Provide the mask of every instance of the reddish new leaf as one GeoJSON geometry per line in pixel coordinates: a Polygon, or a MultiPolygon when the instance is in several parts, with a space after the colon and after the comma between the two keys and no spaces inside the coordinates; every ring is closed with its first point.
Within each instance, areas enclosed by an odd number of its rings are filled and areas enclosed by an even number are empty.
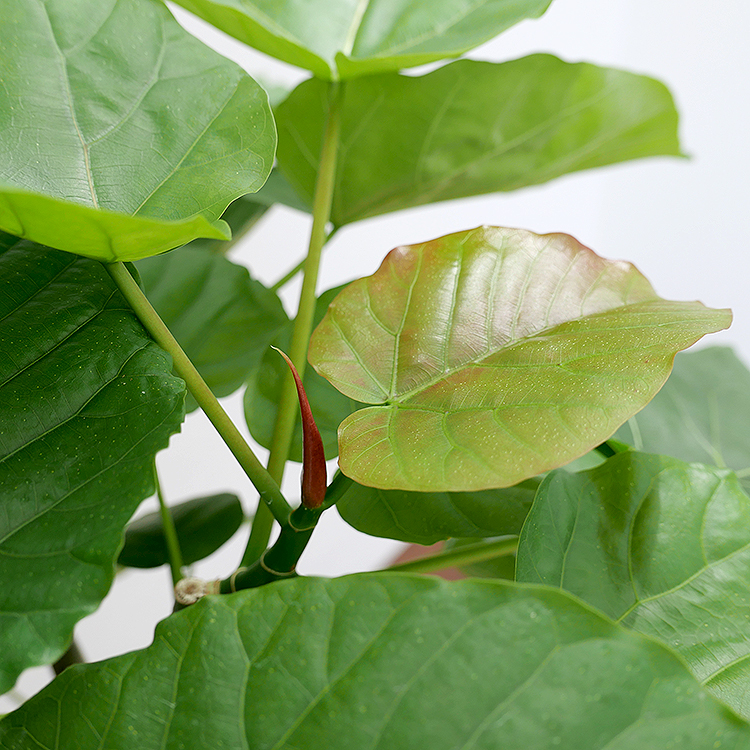
{"type": "Polygon", "coordinates": [[[519,230],[485,227],[392,251],[374,275],[354,282],[338,295],[311,339],[310,362],[346,396],[374,405],[349,416],[339,428],[340,470],[360,483],[380,488],[425,491],[466,491],[509,486],[575,459],[603,441],[653,397],[668,377],[675,354],[709,333],[729,326],[730,311],[709,309],[697,302],[672,302],[658,297],[646,279],[631,264],[605,260],[566,234],[538,235],[519,230]]]}
{"type": "Polygon", "coordinates": [[[282,356],[288,365],[294,378],[300,405],[303,437],[302,503],[306,508],[314,509],[321,506],[325,497],[327,476],[326,472],[324,448],[321,436],[316,424],[299,374],[294,364],[284,352],[276,347],[272,347],[282,356]]]}

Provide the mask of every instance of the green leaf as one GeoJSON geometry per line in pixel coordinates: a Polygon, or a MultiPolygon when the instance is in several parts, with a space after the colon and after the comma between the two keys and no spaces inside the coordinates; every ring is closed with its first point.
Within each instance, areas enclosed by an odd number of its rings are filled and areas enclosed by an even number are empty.
{"type": "Polygon", "coordinates": [[[730,312],[709,309],[697,302],[669,302],[658,297],[646,279],[631,264],[604,260],[565,234],[536,235],[525,231],[486,227],[391,251],[375,275],[351,283],[336,299],[312,336],[310,363],[342,393],[372,406],[350,415],[339,428],[340,469],[357,482],[378,488],[444,492],[505,487],[566,463],[601,443],[654,396],[668,376],[676,351],[690,346],[703,335],[729,326],[730,312]]]}
{"type": "MultiPolygon", "coordinates": [[[[275,336],[288,321],[278,296],[251,277],[246,269],[209,250],[192,247],[186,247],[176,251],[141,261],[137,264],[147,296],[216,396],[221,397],[231,394],[242,385],[253,368],[257,367],[275,336]]],[[[191,396],[188,400],[188,409],[198,408],[191,396]]]]}
{"type": "Polygon", "coordinates": [[[425,748],[433,750],[520,748],[575,750],[641,750],[655,748],[746,750],[750,745],[750,726],[704,691],[675,656],[662,645],[618,627],[561,591],[496,582],[446,582],[416,576],[379,574],[324,580],[299,578],[227,596],[208,597],[159,624],[153,646],[100,663],[69,668],[49,686],[0,723],[0,746],[9,750],[31,747],[136,750],[147,748],[327,748],[331,750],[425,748]]]}
{"type": "MultiPolygon", "coordinates": [[[[262,446],[270,449],[283,380],[288,370],[283,360],[276,352],[267,347],[260,363],[249,377],[244,397],[244,407],[245,419],[252,437],[262,446]]],[[[326,459],[330,460],[338,455],[338,428],[341,422],[362,405],[334,389],[327,381],[308,367],[305,371],[303,382],[312,411],[323,441],[326,459]]],[[[325,291],[316,302],[314,325],[321,321],[330,303],[343,287],[339,286],[325,291]]],[[[302,462],[302,432],[300,418],[297,414],[290,451],[289,460],[302,462]]],[[[291,321],[278,335],[273,343],[278,349],[289,351],[292,333],[291,321]]]]}
{"type": "Polygon", "coordinates": [[[313,203],[304,201],[300,198],[288,181],[278,169],[274,169],[271,173],[267,181],[259,191],[251,196],[252,200],[259,202],[269,207],[278,204],[284,205],[306,213],[311,213],[313,203]]]}
{"type": "Polygon", "coordinates": [[[740,713],[750,718],[750,640],[748,636],[748,607],[750,603],[750,499],[741,489],[735,476],[727,470],[695,464],[690,465],[671,458],[631,452],[617,455],[595,469],[577,474],[554,472],[543,482],[523,530],[518,555],[517,580],[560,586],[588,602],[628,627],[668,643],[685,659],[699,680],[740,713]]]}
{"type": "Polygon", "coordinates": [[[203,249],[218,253],[226,254],[245,234],[249,233],[268,210],[269,206],[255,200],[256,194],[248,196],[242,196],[230,204],[222,215],[221,219],[227,223],[231,231],[231,239],[197,239],[187,244],[189,247],[203,249]]]}
{"type": "Polygon", "coordinates": [[[477,542],[476,537],[491,537],[519,533],[534,498],[541,479],[535,477],[512,487],[472,492],[411,492],[396,490],[383,490],[354,483],[336,505],[343,519],[356,529],[366,534],[427,545],[452,537],[472,537],[471,542],[477,542]]]}
{"type": "Polygon", "coordinates": [[[105,260],[132,260],[173,248],[199,236],[227,238],[227,228],[218,218],[232,199],[261,187],[271,169],[275,145],[275,128],[265,92],[239,68],[182,30],[162,3],[152,0],[125,0],[98,4],[83,0],[60,0],[46,3],[11,3],[4,11],[1,23],[0,80],[0,229],[70,252],[105,260]]]}
{"type": "MultiPolygon", "coordinates": [[[[653,155],[678,155],[677,114],[670,94],[663,84],[646,77],[584,63],[571,64],[549,55],[535,55],[500,64],[463,60],[416,78],[391,74],[368,77],[346,87],[341,114],[341,138],[331,219],[338,226],[372,216],[423,204],[539,184],[571,172],[653,155]]],[[[279,133],[279,166],[304,201],[311,203],[328,109],[327,85],[315,79],[302,83],[276,110],[279,133]]]]}
{"type": "Polygon", "coordinates": [[[184,414],[184,382],[172,376],[169,357],[150,340],[100,263],[0,234],[0,419],[0,581],[0,692],[8,690],[25,667],[54,662],[67,648],[75,623],[95,609],[111,585],[124,527],[141,500],[153,492],[153,456],[179,428],[184,414]]]}
{"type": "MultiPolygon", "coordinates": [[[[184,564],[189,565],[210,555],[232,537],[245,519],[239,498],[235,494],[222,493],[193,499],[168,508],[175,525],[184,564]]],[[[160,513],[154,512],[138,518],[127,527],[125,535],[125,544],[117,560],[120,565],[139,568],[155,568],[169,563],[169,555],[160,513]]]]}
{"type": "Polygon", "coordinates": [[[380,71],[393,71],[458,56],[491,39],[522,20],[541,16],[552,0],[482,0],[470,3],[457,3],[452,0],[285,0],[178,0],[179,4],[220,29],[252,47],[296,66],[306,68],[322,79],[352,78],[380,71]]]}
{"type": "Polygon", "coordinates": [[[746,490],[750,488],[750,429],[750,372],[729,347],[710,347],[699,351],[680,354],[676,357],[673,371],[664,387],[646,407],[618,430],[616,437],[644,451],[670,455],[688,462],[702,462],[730,468],[741,473],[741,480],[746,490]]]}

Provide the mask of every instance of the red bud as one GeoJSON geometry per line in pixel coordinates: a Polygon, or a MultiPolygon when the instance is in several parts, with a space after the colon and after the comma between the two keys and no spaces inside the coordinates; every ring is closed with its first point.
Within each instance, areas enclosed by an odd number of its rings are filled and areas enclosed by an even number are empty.
{"type": "Polygon", "coordinates": [[[302,503],[306,508],[313,509],[320,507],[325,499],[327,476],[323,443],[312,413],[303,385],[296,368],[288,356],[282,351],[276,347],[271,347],[281,354],[289,366],[295,381],[300,405],[303,436],[303,462],[301,495],[302,503]]]}

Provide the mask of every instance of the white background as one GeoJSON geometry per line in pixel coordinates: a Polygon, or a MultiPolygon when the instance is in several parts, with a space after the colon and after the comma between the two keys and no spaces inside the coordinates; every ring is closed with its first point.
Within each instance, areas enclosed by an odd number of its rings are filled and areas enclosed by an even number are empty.
{"type": "MultiPolygon", "coordinates": [[[[747,294],[750,167],[748,135],[750,116],[750,4],[743,0],[708,3],[698,0],[556,0],[541,20],[524,22],[468,56],[499,62],[535,52],[551,52],[565,59],[625,68],[662,79],[673,92],[681,115],[681,141],[689,160],[655,158],[572,175],[543,186],[405,211],[365,221],[340,231],[325,253],[318,291],[373,272],[390,248],[485,224],[527,228],[537,232],[565,231],[606,257],[633,261],[664,298],[700,300],[711,306],[734,308],[735,322],[729,331],[711,337],[710,344],[734,344],[746,361],[750,361],[750,300],[747,294]]],[[[99,611],[79,624],[76,637],[88,659],[99,659],[149,645],[155,623],[171,611],[169,571],[122,573],[99,611]]],[[[250,512],[256,502],[253,489],[204,417],[193,413],[158,461],[169,503],[227,489],[239,493],[250,512]]],[[[230,256],[263,282],[273,283],[302,258],[309,230],[309,217],[285,208],[274,208],[230,256]]],[[[366,537],[350,529],[331,511],[326,514],[301,562],[300,572],[328,576],[377,568],[387,563],[402,548],[398,543],[366,537]]],[[[177,9],[178,18],[189,30],[263,80],[294,85],[307,75],[252,51],[177,9]]],[[[236,565],[246,542],[247,528],[237,538],[194,570],[204,578],[225,577],[236,565]]],[[[50,668],[29,669],[15,689],[18,696],[29,696],[49,680],[50,668]]],[[[224,400],[227,409],[244,430],[240,395],[224,400]]],[[[284,302],[292,313],[300,284],[291,282],[284,291],[284,302]]],[[[298,490],[298,474],[289,469],[283,486],[292,498],[298,490]]],[[[14,698],[0,699],[0,713],[16,706],[14,698]]]]}

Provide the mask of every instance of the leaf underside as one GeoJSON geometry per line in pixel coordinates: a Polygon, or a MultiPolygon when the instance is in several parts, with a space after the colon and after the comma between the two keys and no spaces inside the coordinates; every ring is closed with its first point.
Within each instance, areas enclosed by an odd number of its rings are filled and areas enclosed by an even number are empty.
{"type": "Polygon", "coordinates": [[[410,492],[398,490],[383,490],[354,483],[335,506],[344,520],[358,530],[371,535],[427,545],[450,538],[468,538],[473,542],[480,538],[519,534],[541,480],[535,477],[512,487],[471,492],[410,492]]]}
{"type": "Polygon", "coordinates": [[[295,0],[179,0],[179,4],[225,32],[254,48],[294,65],[308,69],[321,79],[353,78],[379,71],[394,71],[460,55],[490,39],[522,20],[541,16],[550,4],[550,0],[481,0],[468,3],[457,3],[453,0],[322,0],[295,0]]]}
{"type": "Polygon", "coordinates": [[[0,440],[0,619],[0,692],[9,689],[25,667],[53,662],[66,650],[75,623],[96,608],[109,589],[125,525],[141,500],[153,492],[152,465],[155,452],[166,446],[169,435],[179,430],[184,414],[184,383],[171,375],[171,360],[147,335],[99,263],[0,234],[0,440]]]}
{"type": "Polygon", "coordinates": [[[378,574],[327,580],[299,578],[227,596],[208,597],[159,624],[152,647],[101,663],[72,667],[0,724],[0,746],[12,750],[26,747],[137,750],[148,748],[314,748],[387,750],[428,746],[433,749],[559,748],[563,750],[640,750],[658,748],[745,750],[750,747],[750,727],[700,687],[678,659],[662,645],[618,627],[561,591],[496,582],[446,582],[416,576],[378,574]]]}
{"type": "Polygon", "coordinates": [[[311,338],[310,359],[316,370],[347,396],[372,405],[346,418],[339,429],[340,469],[359,483],[384,489],[423,491],[465,491],[509,486],[575,459],[603,441],[653,397],[668,376],[675,353],[709,333],[729,326],[729,311],[708,309],[696,302],[671,302],[659,298],[644,277],[630,264],[604,260],[567,235],[537,235],[519,230],[486,227],[391,251],[375,275],[353,282],[337,297],[311,338]]]}

